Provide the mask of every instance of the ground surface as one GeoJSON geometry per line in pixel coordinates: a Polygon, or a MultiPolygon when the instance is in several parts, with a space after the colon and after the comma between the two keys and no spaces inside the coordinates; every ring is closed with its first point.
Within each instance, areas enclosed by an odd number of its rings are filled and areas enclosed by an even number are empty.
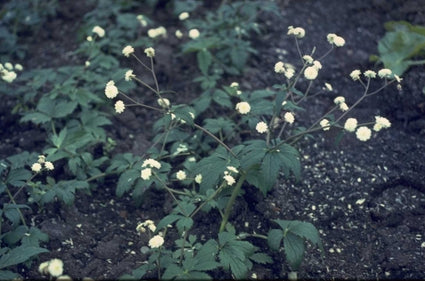
{"type": "MultiPolygon", "coordinates": [[[[237,205],[231,221],[248,232],[267,233],[270,219],[293,219],[310,221],[320,230],[325,248],[325,257],[321,257],[316,249],[310,248],[298,273],[299,278],[346,279],[425,279],[425,248],[420,246],[425,242],[425,163],[425,113],[420,105],[425,101],[422,89],[425,85],[424,67],[414,67],[404,74],[402,93],[389,86],[382,95],[365,101],[354,114],[365,122],[380,114],[392,120],[392,128],[381,132],[365,143],[356,140],[352,135],[344,138],[339,145],[334,145],[335,133],[318,134],[315,140],[302,141],[299,147],[302,155],[303,177],[299,183],[282,180],[273,192],[265,199],[253,192],[237,205]]],[[[348,75],[355,67],[364,70],[375,67],[368,60],[369,55],[376,53],[377,40],[385,34],[383,23],[390,20],[407,20],[413,23],[425,25],[425,10],[422,1],[384,1],[296,0],[279,2],[281,16],[264,16],[265,35],[254,42],[259,54],[251,59],[250,68],[241,80],[242,87],[255,89],[270,86],[279,81],[273,71],[273,64],[279,60],[296,62],[294,42],[285,35],[289,25],[305,27],[307,35],[301,46],[306,53],[316,45],[318,55],[327,51],[326,33],[336,33],[344,37],[347,43],[345,47],[337,50],[323,62],[324,68],[319,77],[320,81],[332,83],[335,92],[305,105],[309,114],[296,116],[300,123],[319,116],[331,106],[334,97],[343,94],[351,105],[360,94],[361,88],[349,79],[348,75]]],[[[94,191],[92,197],[80,193],[73,207],[51,204],[39,213],[33,214],[35,224],[50,236],[50,242],[45,246],[51,252],[40,256],[41,260],[57,257],[64,261],[66,273],[75,278],[113,279],[139,266],[145,259],[139,249],[148,242],[134,232],[137,223],[146,219],[159,220],[169,208],[169,201],[164,194],[149,191],[145,205],[136,209],[129,198],[117,199],[114,193],[114,181],[94,191]]],[[[60,35],[58,25],[69,33],[77,30],[80,13],[68,7],[66,17],[55,19],[41,31],[41,40],[34,39],[33,58],[26,67],[45,66],[58,66],[69,61],[62,55],[73,49],[72,42],[61,41],[55,48],[50,48],[60,35]]],[[[37,129],[27,125],[21,125],[9,113],[13,100],[1,105],[3,141],[0,145],[1,157],[20,149],[37,151],[44,138],[28,140],[28,136],[37,136],[37,129]]],[[[111,129],[121,148],[141,154],[148,141],[142,131],[125,120],[135,118],[141,124],[149,121],[146,116],[127,115],[114,121],[121,126],[120,130],[111,129]],[[136,140],[125,138],[130,131],[134,134],[136,140]]],[[[253,270],[260,279],[286,278],[289,269],[285,262],[283,253],[272,253],[275,262],[272,266],[264,267],[255,265],[253,270]]],[[[195,227],[207,237],[218,228],[218,222],[201,215],[195,227]]],[[[22,269],[24,277],[41,279],[35,265],[31,270],[22,269]]],[[[217,274],[217,278],[230,278],[230,276],[217,274]]],[[[177,76],[168,80],[188,79],[177,76]]]]}

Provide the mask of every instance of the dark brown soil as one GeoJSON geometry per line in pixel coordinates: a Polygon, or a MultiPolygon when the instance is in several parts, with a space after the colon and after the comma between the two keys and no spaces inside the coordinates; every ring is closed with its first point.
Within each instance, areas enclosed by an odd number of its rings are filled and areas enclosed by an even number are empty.
{"type": "MultiPolygon", "coordinates": [[[[270,227],[269,219],[293,219],[312,222],[320,231],[326,253],[324,258],[313,246],[309,250],[297,276],[303,279],[425,279],[425,143],[424,139],[425,129],[424,95],[421,90],[425,85],[425,73],[422,65],[411,69],[403,75],[402,92],[390,86],[380,95],[366,100],[353,115],[363,121],[373,120],[375,115],[385,116],[392,121],[392,127],[379,133],[367,142],[360,142],[351,135],[346,135],[339,144],[335,144],[335,132],[319,133],[314,140],[303,140],[298,144],[302,156],[303,174],[301,182],[292,182],[283,179],[265,200],[249,187],[244,200],[237,204],[231,220],[239,229],[248,232],[267,233],[270,227]]],[[[266,29],[262,37],[253,42],[259,54],[252,58],[247,71],[240,81],[243,88],[252,89],[267,87],[279,82],[273,71],[274,64],[279,60],[296,63],[297,56],[293,40],[285,35],[289,25],[304,27],[307,33],[300,46],[307,53],[316,45],[318,55],[328,50],[327,33],[335,33],[345,38],[347,45],[335,51],[324,62],[318,81],[331,83],[335,92],[304,104],[307,113],[296,118],[307,125],[329,109],[337,95],[344,95],[350,105],[358,98],[362,89],[348,78],[353,69],[377,69],[369,60],[369,55],[377,53],[377,42],[385,33],[383,25],[388,20],[406,20],[412,23],[425,25],[425,7],[421,0],[394,1],[284,0],[278,2],[281,16],[264,15],[263,19],[266,29]]],[[[40,255],[40,262],[54,257],[64,260],[65,273],[74,278],[115,279],[141,265],[146,259],[139,249],[147,244],[146,238],[136,235],[136,224],[149,218],[157,222],[169,211],[171,202],[167,195],[154,190],[148,192],[143,205],[136,208],[129,197],[117,198],[114,191],[116,179],[111,178],[92,192],[92,196],[79,193],[72,208],[55,203],[32,215],[35,226],[49,234],[50,240],[45,246],[51,252],[40,255]]],[[[69,63],[69,57],[63,56],[76,47],[71,36],[68,40],[60,36],[62,43],[51,48],[58,40],[59,29],[66,29],[68,34],[77,31],[81,14],[76,7],[81,1],[69,2],[63,8],[68,13],[50,21],[32,42],[34,46],[27,68],[39,66],[58,66],[69,63]]],[[[0,155],[5,157],[21,150],[38,151],[43,142],[43,138],[28,142],[28,136],[37,136],[38,129],[28,125],[19,124],[10,112],[12,100],[0,105],[3,141],[0,145],[0,155]]],[[[149,143],[146,133],[150,126],[139,128],[127,120],[135,120],[140,124],[150,124],[149,115],[139,115],[130,112],[114,121],[120,126],[120,130],[110,129],[122,150],[142,155],[149,143]],[[130,132],[135,139],[126,138],[130,132]]],[[[255,265],[253,269],[259,279],[286,279],[289,270],[282,253],[270,253],[276,263],[267,267],[255,265]]],[[[204,234],[206,239],[218,229],[218,218],[201,214],[195,225],[195,232],[204,234]]],[[[192,79],[193,75],[185,77],[178,69],[173,72],[163,69],[164,81],[176,83],[179,88],[189,87],[183,82],[192,79]]],[[[29,279],[39,279],[43,277],[37,272],[38,263],[28,270],[22,267],[22,275],[29,279]]],[[[216,274],[216,278],[232,278],[227,274],[216,274]]],[[[164,50],[174,50],[163,40],[164,50]]],[[[266,244],[258,241],[253,241],[267,250],[266,244]]]]}

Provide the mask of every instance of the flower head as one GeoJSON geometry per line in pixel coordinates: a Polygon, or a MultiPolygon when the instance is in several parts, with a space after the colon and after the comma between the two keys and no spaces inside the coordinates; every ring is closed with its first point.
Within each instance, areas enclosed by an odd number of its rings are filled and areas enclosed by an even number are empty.
{"type": "Polygon", "coordinates": [[[125,74],[125,81],[130,81],[136,76],[133,74],[133,70],[127,70],[125,74]]]}
{"type": "Polygon", "coordinates": [[[1,72],[2,79],[7,82],[10,83],[17,78],[17,74],[13,71],[2,70],[4,71],[1,72]]]}
{"type": "Polygon", "coordinates": [[[13,63],[7,62],[5,64],[4,62],[4,67],[8,70],[13,70],[14,68],[12,64],[13,63]]]}
{"type": "Polygon", "coordinates": [[[37,162],[41,164],[45,163],[46,157],[43,155],[39,155],[38,157],[38,161],[37,162]]]}
{"type": "Polygon", "coordinates": [[[142,167],[147,167],[159,169],[161,168],[161,163],[151,158],[150,158],[148,159],[147,159],[143,162],[142,167]]]}
{"type": "Polygon", "coordinates": [[[284,63],[281,61],[280,61],[276,63],[274,67],[274,71],[277,73],[284,73],[285,71],[284,63]]]}
{"type": "Polygon", "coordinates": [[[307,63],[312,64],[314,60],[313,59],[310,55],[304,55],[303,58],[307,63]]]}
{"type": "Polygon", "coordinates": [[[176,174],[176,178],[181,181],[185,180],[187,176],[185,171],[181,170],[179,170],[176,174]]]}
{"type": "Polygon", "coordinates": [[[183,12],[181,13],[180,13],[178,17],[180,21],[181,20],[182,21],[187,19],[190,16],[188,12],[183,12]]]}
{"type": "Polygon", "coordinates": [[[339,106],[340,110],[344,112],[348,110],[349,109],[348,105],[344,102],[342,103],[340,103],[339,106]]]}
{"type": "Polygon", "coordinates": [[[222,178],[226,181],[227,185],[231,186],[236,182],[234,178],[230,175],[226,175],[222,178]]]}
{"type": "Polygon", "coordinates": [[[196,183],[201,184],[202,182],[202,174],[198,174],[194,177],[196,178],[194,179],[196,183]]]}
{"type": "Polygon", "coordinates": [[[236,174],[240,172],[233,166],[227,166],[226,168],[227,170],[236,174]]]}
{"type": "Polygon", "coordinates": [[[192,39],[197,39],[200,35],[200,33],[198,29],[193,29],[189,30],[188,36],[192,39]]]}
{"type": "Polygon", "coordinates": [[[164,108],[168,108],[170,106],[170,102],[169,99],[164,98],[161,98],[157,99],[158,106],[159,105],[164,108]]]}
{"type": "Polygon", "coordinates": [[[31,170],[36,173],[40,172],[42,168],[41,164],[39,163],[33,163],[31,167],[31,170]]]}
{"type": "Polygon", "coordinates": [[[350,77],[351,77],[353,81],[359,80],[360,78],[361,71],[357,69],[355,70],[354,70],[350,73],[350,77]]]}
{"type": "Polygon", "coordinates": [[[156,235],[150,239],[148,243],[151,248],[158,248],[162,246],[164,242],[163,236],[162,238],[160,235],[156,235]]]}
{"type": "Polygon", "coordinates": [[[153,58],[155,56],[155,52],[154,48],[150,47],[148,49],[147,47],[144,51],[147,57],[153,58]]]}
{"type": "Polygon", "coordinates": [[[325,119],[322,119],[320,122],[320,126],[322,127],[324,131],[326,131],[330,129],[330,124],[329,120],[325,119]]]}
{"type": "Polygon", "coordinates": [[[45,261],[47,262],[44,262],[40,264],[38,269],[39,273],[44,275],[47,274],[48,274],[48,270],[47,270],[49,263],[49,261],[45,261]]]}
{"type": "Polygon", "coordinates": [[[124,56],[128,57],[132,54],[134,53],[134,48],[132,46],[128,45],[127,46],[123,48],[122,52],[124,56]]]}
{"type": "Polygon", "coordinates": [[[344,38],[341,37],[333,33],[331,33],[327,35],[327,39],[329,43],[336,46],[336,47],[340,47],[344,46],[345,42],[344,38]]]}
{"type": "Polygon", "coordinates": [[[384,68],[378,71],[378,76],[381,78],[391,78],[392,73],[391,69],[384,68]]]}
{"type": "Polygon", "coordinates": [[[376,78],[376,72],[371,70],[368,70],[364,72],[364,76],[370,78],[376,78]]]}
{"type": "Polygon", "coordinates": [[[291,124],[293,123],[295,119],[293,113],[289,112],[286,112],[284,115],[284,119],[287,123],[291,124]]]}
{"type": "Polygon", "coordinates": [[[105,30],[99,26],[95,26],[94,28],[93,26],[92,32],[97,34],[100,37],[104,37],[105,33],[105,30]]]}
{"type": "Polygon", "coordinates": [[[371,135],[371,131],[368,127],[364,126],[362,126],[358,128],[356,132],[356,137],[361,141],[366,141],[370,139],[371,135]]]}
{"type": "Polygon", "coordinates": [[[317,71],[321,69],[322,67],[322,63],[321,65],[320,61],[316,60],[314,61],[313,62],[313,67],[316,68],[317,71]]]}
{"type": "Polygon", "coordinates": [[[144,180],[149,180],[152,174],[152,169],[150,168],[146,168],[142,170],[141,171],[141,178],[144,180]]]}
{"type": "Polygon", "coordinates": [[[52,171],[50,170],[54,170],[54,166],[52,162],[48,161],[44,162],[44,165],[46,169],[52,171]]]}
{"type": "Polygon", "coordinates": [[[304,71],[304,75],[306,79],[311,80],[315,80],[318,75],[318,71],[316,67],[314,66],[309,66],[311,67],[307,67],[304,71]]]}
{"type": "Polygon", "coordinates": [[[166,37],[167,35],[167,31],[163,26],[159,26],[161,27],[153,28],[148,30],[148,36],[151,38],[155,38],[161,36],[166,37]]]}
{"type": "Polygon", "coordinates": [[[334,99],[334,103],[338,105],[339,104],[345,103],[345,98],[343,96],[339,96],[334,99]]]}
{"type": "Polygon", "coordinates": [[[136,228],[136,230],[139,234],[142,233],[146,232],[146,228],[144,227],[148,227],[150,231],[155,232],[156,228],[155,223],[151,220],[147,220],[142,223],[139,223],[136,228]]]}
{"type": "Polygon", "coordinates": [[[239,87],[239,83],[237,82],[232,82],[230,85],[231,89],[232,88],[238,89],[239,87]]]}
{"type": "Polygon", "coordinates": [[[328,91],[332,91],[333,89],[332,85],[329,83],[325,83],[325,85],[324,89],[326,89],[328,91]]]}
{"type": "Polygon", "coordinates": [[[49,261],[49,264],[47,269],[51,276],[56,277],[62,275],[63,271],[63,264],[62,260],[58,259],[53,259],[49,261]]]}
{"type": "Polygon", "coordinates": [[[183,37],[183,33],[179,30],[176,30],[175,32],[175,36],[179,39],[183,37]]]}
{"type": "Polygon", "coordinates": [[[296,27],[294,28],[293,26],[289,26],[288,29],[287,35],[293,35],[297,38],[303,38],[305,35],[305,31],[304,29],[300,27],[296,27]]]}
{"type": "Polygon", "coordinates": [[[119,114],[123,112],[124,112],[125,108],[125,105],[123,101],[120,100],[116,101],[115,106],[114,105],[116,113],[120,113],[119,114]]]}
{"type": "Polygon", "coordinates": [[[258,133],[263,134],[261,133],[266,133],[268,131],[268,127],[266,123],[262,121],[260,122],[258,122],[256,126],[256,129],[258,133]]]}
{"type": "Polygon", "coordinates": [[[138,16],[136,17],[139,22],[141,25],[141,26],[145,27],[149,24],[148,23],[145,17],[143,16],[145,15],[138,14],[140,15],[136,15],[138,16]]]}
{"type": "Polygon", "coordinates": [[[118,89],[115,85],[114,81],[110,80],[106,85],[105,90],[105,95],[109,98],[111,99],[116,97],[118,94],[118,89]]]}
{"type": "Polygon", "coordinates": [[[344,125],[344,129],[347,131],[352,132],[354,132],[356,128],[358,123],[357,120],[358,119],[352,118],[348,118],[345,123],[344,125]]]}
{"type": "Polygon", "coordinates": [[[241,114],[246,114],[250,112],[251,108],[248,102],[241,102],[237,103],[235,108],[236,108],[237,111],[241,114]]]}
{"type": "Polygon", "coordinates": [[[389,128],[391,125],[390,121],[386,118],[378,116],[375,116],[375,123],[373,129],[373,130],[377,132],[381,130],[383,128],[389,128]]]}
{"type": "Polygon", "coordinates": [[[23,69],[23,66],[20,64],[15,64],[15,70],[20,71],[24,70],[23,69]]]}

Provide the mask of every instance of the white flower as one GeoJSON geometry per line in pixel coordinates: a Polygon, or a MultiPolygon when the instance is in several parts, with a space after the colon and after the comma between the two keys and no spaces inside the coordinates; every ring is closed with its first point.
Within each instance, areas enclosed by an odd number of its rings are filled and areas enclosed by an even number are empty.
{"type": "Polygon", "coordinates": [[[39,155],[38,157],[38,161],[37,162],[41,164],[45,163],[46,157],[43,155],[39,155]]]}
{"type": "Polygon", "coordinates": [[[239,97],[242,93],[242,91],[241,90],[237,90],[236,93],[239,97]]]}
{"type": "Polygon", "coordinates": [[[124,112],[125,108],[125,105],[123,101],[120,100],[116,101],[115,106],[114,105],[116,113],[120,113],[119,114],[123,112],[124,112]]]}
{"type": "Polygon", "coordinates": [[[23,69],[23,66],[20,64],[15,64],[15,70],[20,71],[24,70],[23,69]]]}
{"type": "Polygon", "coordinates": [[[105,95],[109,98],[111,99],[116,97],[118,94],[118,89],[115,85],[114,81],[110,80],[106,85],[105,90],[105,95]]]}
{"type": "Polygon", "coordinates": [[[123,48],[122,52],[124,56],[128,57],[132,54],[134,53],[134,48],[132,46],[128,45],[127,46],[123,48]]]}
{"type": "Polygon", "coordinates": [[[63,264],[62,260],[58,259],[53,259],[49,261],[49,264],[47,269],[51,276],[56,277],[62,275],[63,271],[63,264]]]}
{"type": "Polygon", "coordinates": [[[154,48],[150,47],[148,49],[147,47],[144,51],[147,57],[153,58],[155,56],[155,52],[154,48]]]}
{"type": "Polygon", "coordinates": [[[31,167],[31,169],[32,171],[37,173],[41,171],[42,167],[40,163],[33,163],[31,167]]]}
{"type": "Polygon", "coordinates": [[[92,32],[97,34],[100,37],[104,37],[105,33],[105,30],[99,26],[95,26],[94,28],[93,26],[92,32]]]}
{"type": "Polygon", "coordinates": [[[305,35],[305,30],[303,28],[299,27],[294,28],[293,26],[289,26],[288,29],[288,30],[287,34],[289,35],[293,35],[298,38],[303,38],[305,35]]]}
{"type": "Polygon", "coordinates": [[[136,76],[133,74],[133,70],[128,70],[127,72],[126,70],[125,77],[125,81],[130,81],[136,76]]]}
{"type": "Polygon", "coordinates": [[[378,76],[381,78],[391,78],[392,73],[391,69],[384,68],[378,71],[378,76]]]}
{"type": "Polygon", "coordinates": [[[230,85],[231,88],[236,88],[236,90],[239,86],[239,83],[237,82],[232,82],[230,85]]]}
{"type": "Polygon", "coordinates": [[[223,178],[229,186],[233,185],[235,183],[235,179],[231,176],[229,175],[225,175],[223,178]]]}
{"type": "Polygon", "coordinates": [[[289,112],[286,112],[284,115],[284,119],[287,123],[291,124],[293,123],[295,119],[293,113],[289,112]]]}
{"type": "Polygon", "coordinates": [[[318,76],[318,72],[316,68],[317,67],[311,66],[309,67],[307,67],[304,71],[304,75],[306,79],[310,80],[314,80],[318,76]]]}
{"type": "Polygon", "coordinates": [[[175,32],[175,36],[179,39],[183,37],[183,33],[179,30],[176,30],[175,32]]]}
{"type": "Polygon", "coordinates": [[[322,119],[320,122],[320,126],[322,127],[324,131],[326,131],[330,129],[330,124],[329,120],[325,119],[322,119]]]}
{"type": "Polygon", "coordinates": [[[329,83],[325,83],[325,89],[329,91],[332,91],[333,89],[332,85],[329,83]]]}
{"type": "Polygon", "coordinates": [[[39,273],[44,275],[48,273],[48,272],[47,268],[48,270],[49,261],[45,261],[47,262],[44,262],[40,264],[38,269],[39,273]]]}
{"type": "Polygon", "coordinates": [[[317,71],[321,69],[322,67],[322,63],[321,65],[320,61],[316,60],[313,62],[313,67],[315,67],[317,71]]]}
{"type": "Polygon", "coordinates": [[[160,235],[156,235],[150,239],[148,243],[151,248],[158,248],[162,246],[164,242],[163,236],[162,238],[160,235]]]}
{"type": "Polygon", "coordinates": [[[189,31],[188,35],[191,39],[195,39],[199,37],[200,35],[200,33],[198,29],[192,29],[190,30],[189,31]]]}
{"type": "Polygon", "coordinates": [[[368,70],[364,72],[364,76],[370,78],[375,78],[376,76],[376,72],[371,70],[368,70]]]}
{"type": "Polygon", "coordinates": [[[13,70],[13,66],[12,63],[8,62],[7,61],[4,65],[4,67],[8,70],[13,70]]]}
{"type": "Polygon", "coordinates": [[[6,70],[2,72],[2,79],[7,82],[10,83],[14,81],[12,80],[15,80],[17,76],[17,74],[13,71],[8,71],[6,70]]]}
{"type": "Polygon", "coordinates": [[[202,174],[197,174],[195,177],[195,181],[196,183],[201,184],[202,180],[202,174]]]}
{"type": "Polygon", "coordinates": [[[276,63],[274,67],[274,71],[277,73],[284,73],[285,71],[284,63],[281,61],[280,61],[276,63]]]}
{"type": "Polygon", "coordinates": [[[238,173],[240,172],[233,166],[227,166],[226,168],[227,170],[237,174],[238,173]]]}
{"type": "Polygon", "coordinates": [[[166,29],[162,26],[159,27],[151,29],[148,30],[148,36],[151,38],[155,38],[159,36],[161,36],[166,37],[167,33],[166,29]]]}
{"type": "Polygon", "coordinates": [[[139,223],[136,228],[136,230],[138,233],[142,233],[146,232],[145,226],[146,227],[148,227],[150,231],[155,232],[156,228],[156,227],[153,221],[148,219],[149,220],[144,221],[143,223],[139,223]]]}
{"type": "Polygon", "coordinates": [[[340,103],[339,106],[340,110],[344,112],[348,110],[349,109],[348,105],[344,102],[345,103],[340,103]]]}
{"type": "Polygon", "coordinates": [[[287,67],[285,72],[284,73],[284,74],[287,79],[291,79],[294,75],[295,74],[295,70],[292,65],[286,64],[287,67]]]}
{"type": "Polygon", "coordinates": [[[91,63],[89,62],[91,61],[85,61],[85,67],[89,67],[91,63]]]}
{"type": "Polygon", "coordinates": [[[361,141],[366,141],[370,139],[371,135],[371,131],[368,127],[364,126],[360,127],[359,127],[356,132],[356,137],[361,141]]]}
{"type": "Polygon", "coordinates": [[[46,169],[52,171],[50,170],[54,170],[54,166],[52,162],[48,161],[44,162],[44,165],[46,169]]]}
{"type": "Polygon", "coordinates": [[[260,122],[258,122],[256,126],[256,129],[258,133],[263,134],[261,133],[266,133],[268,129],[268,127],[266,123],[262,121],[260,122]]]}
{"type": "Polygon", "coordinates": [[[353,118],[348,118],[345,123],[344,125],[344,129],[350,132],[354,132],[356,128],[358,123],[357,119],[353,118]]]}
{"type": "Polygon", "coordinates": [[[141,25],[141,26],[146,27],[148,25],[147,21],[144,16],[140,14],[141,15],[137,15],[137,17],[136,17],[139,22],[141,25]]]}
{"type": "Polygon", "coordinates": [[[345,42],[344,38],[341,37],[333,33],[331,33],[327,35],[327,39],[329,43],[335,45],[336,47],[340,47],[344,46],[345,42]]]}
{"type": "Polygon", "coordinates": [[[92,36],[87,36],[86,39],[89,43],[90,42],[93,40],[92,36]]]}
{"type": "Polygon", "coordinates": [[[359,80],[360,78],[361,71],[357,69],[355,70],[354,70],[350,73],[350,77],[351,77],[353,81],[359,80]]]}
{"type": "Polygon", "coordinates": [[[148,159],[147,159],[143,162],[142,167],[148,167],[146,166],[153,168],[160,169],[161,167],[161,163],[151,158],[150,158],[148,159]]]}
{"type": "Polygon", "coordinates": [[[394,75],[395,80],[396,78],[397,83],[400,83],[403,79],[397,75],[395,73],[394,75]]]}
{"type": "Polygon", "coordinates": [[[312,64],[313,62],[313,58],[309,55],[304,55],[303,58],[307,63],[312,64]]]}
{"type": "Polygon", "coordinates": [[[168,108],[170,106],[170,102],[169,99],[165,98],[161,98],[157,99],[158,106],[159,105],[164,108],[168,108]]]}
{"type": "Polygon", "coordinates": [[[152,174],[152,169],[150,168],[146,168],[142,170],[141,171],[141,178],[144,180],[149,180],[152,174]]]}
{"type": "Polygon", "coordinates": [[[246,114],[250,112],[251,108],[248,102],[241,102],[237,103],[235,108],[236,108],[237,111],[241,114],[246,114]]]}
{"type": "Polygon", "coordinates": [[[339,96],[334,99],[334,103],[338,105],[338,104],[345,103],[345,98],[343,96],[339,96]]]}
{"type": "Polygon", "coordinates": [[[373,129],[373,130],[377,132],[381,130],[383,128],[389,128],[391,125],[390,121],[386,118],[378,116],[375,116],[375,123],[373,129]]]}
{"type": "Polygon", "coordinates": [[[182,21],[187,19],[188,17],[189,19],[189,13],[187,12],[183,12],[181,13],[180,13],[178,17],[180,21],[181,20],[182,21]]]}
{"type": "Polygon", "coordinates": [[[176,174],[176,178],[181,181],[185,180],[187,176],[186,177],[186,172],[182,170],[179,170],[176,174]]]}

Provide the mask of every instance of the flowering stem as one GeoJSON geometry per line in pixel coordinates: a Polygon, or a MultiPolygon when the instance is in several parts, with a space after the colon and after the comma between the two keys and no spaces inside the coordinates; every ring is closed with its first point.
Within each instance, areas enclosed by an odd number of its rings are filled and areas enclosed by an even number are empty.
{"type": "MultiPolygon", "coordinates": [[[[27,225],[24,217],[23,216],[23,215],[19,208],[16,208],[16,209],[18,212],[22,222],[25,227],[27,227],[27,225]]],[[[14,198],[10,192],[8,188],[5,189],[7,193],[14,205],[17,205],[15,200],[14,199],[14,198]]]]}
{"type": "Polygon", "coordinates": [[[223,232],[228,221],[229,216],[235,201],[241,189],[242,185],[245,180],[246,177],[245,173],[241,173],[241,176],[238,181],[230,197],[225,210],[224,216],[223,216],[219,230],[219,232],[223,232]]]}
{"type": "Polygon", "coordinates": [[[194,123],[193,125],[198,129],[202,131],[210,136],[215,140],[227,150],[228,150],[233,157],[237,158],[236,156],[230,148],[222,141],[213,134],[206,129],[201,126],[194,123]]]}

